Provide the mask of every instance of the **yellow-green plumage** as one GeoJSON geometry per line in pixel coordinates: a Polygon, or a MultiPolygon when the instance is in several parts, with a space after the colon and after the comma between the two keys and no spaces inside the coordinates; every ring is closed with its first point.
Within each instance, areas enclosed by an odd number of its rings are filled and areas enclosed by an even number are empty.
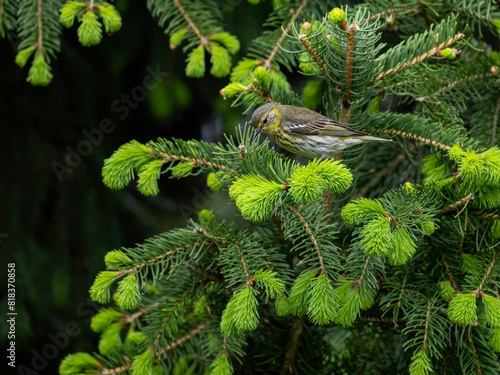
{"type": "Polygon", "coordinates": [[[271,138],[281,147],[293,153],[311,158],[331,158],[336,154],[347,148],[357,144],[373,141],[391,141],[387,139],[370,136],[363,132],[352,129],[337,121],[324,116],[310,109],[274,103],[268,103],[255,110],[252,116],[252,126],[255,130],[255,134],[261,132],[272,137],[271,138]]]}

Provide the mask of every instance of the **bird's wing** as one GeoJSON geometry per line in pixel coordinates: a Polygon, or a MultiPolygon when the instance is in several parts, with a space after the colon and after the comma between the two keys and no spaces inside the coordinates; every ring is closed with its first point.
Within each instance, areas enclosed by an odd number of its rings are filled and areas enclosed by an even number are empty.
{"type": "Polygon", "coordinates": [[[316,116],[317,118],[311,121],[310,117],[306,116],[302,116],[294,116],[293,124],[289,124],[288,130],[295,134],[306,135],[323,135],[343,137],[358,136],[366,135],[366,133],[352,129],[337,121],[324,116],[316,116]]]}

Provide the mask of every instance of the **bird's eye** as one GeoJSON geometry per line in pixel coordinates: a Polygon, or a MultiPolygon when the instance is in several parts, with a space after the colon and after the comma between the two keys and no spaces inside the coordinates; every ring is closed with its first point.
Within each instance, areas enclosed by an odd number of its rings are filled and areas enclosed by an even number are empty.
{"type": "Polygon", "coordinates": [[[267,121],[267,117],[265,117],[262,122],[262,125],[266,125],[267,121]]]}

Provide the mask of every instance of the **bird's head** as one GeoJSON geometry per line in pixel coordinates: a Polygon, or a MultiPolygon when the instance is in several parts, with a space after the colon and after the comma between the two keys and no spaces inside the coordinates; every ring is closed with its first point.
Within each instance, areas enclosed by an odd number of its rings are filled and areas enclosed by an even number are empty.
{"type": "Polygon", "coordinates": [[[276,131],[276,127],[279,125],[281,116],[280,115],[281,111],[280,109],[280,105],[276,103],[268,103],[261,106],[255,110],[252,116],[251,124],[255,131],[254,134],[254,139],[261,131],[265,134],[269,135],[276,131]]]}

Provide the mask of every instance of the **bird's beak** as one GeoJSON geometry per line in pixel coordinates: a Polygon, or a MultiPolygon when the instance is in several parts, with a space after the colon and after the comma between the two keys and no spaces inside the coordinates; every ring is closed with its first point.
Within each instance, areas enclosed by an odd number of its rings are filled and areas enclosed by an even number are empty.
{"type": "Polygon", "coordinates": [[[252,143],[253,142],[260,132],[260,129],[255,129],[254,134],[252,139],[252,143]]]}

